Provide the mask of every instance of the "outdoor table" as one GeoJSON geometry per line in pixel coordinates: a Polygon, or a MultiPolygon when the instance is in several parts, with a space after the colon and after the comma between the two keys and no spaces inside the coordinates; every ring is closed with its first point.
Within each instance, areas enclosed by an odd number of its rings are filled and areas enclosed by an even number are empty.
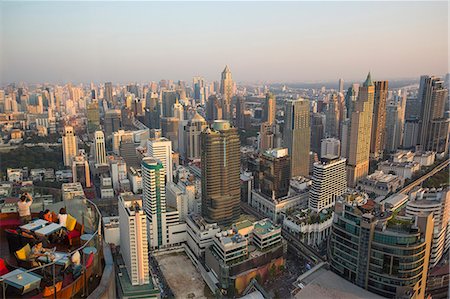
{"type": "Polygon", "coordinates": [[[1,278],[4,279],[4,283],[13,287],[21,291],[22,295],[29,292],[39,288],[42,277],[34,273],[30,272],[25,272],[25,270],[21,268],[12,271],[2,276],[1,278]]]}
{"type": "Polygon", "coordinates": [[[48,236],[52,234],[57,231],[58,231],[63,227],[59,224],[55,223],[50,223],[50,224],[39,229],[35,231],[36,234],[42,236],[48,236]]]}
{"type": "Polygon", "coordinates": [[[38,219],[26,224],[19,227],[23,230],[30,231],[34,231],[39,229],[46,225],[49,222],[47,221],[42,219],[38,219]]]}
{"type": "Polygon", "coordinates": [[[83,245],[91,239],[93,235],[91,234],[85,234],[81,235],[80,239],[82,244],[83,245]]]}

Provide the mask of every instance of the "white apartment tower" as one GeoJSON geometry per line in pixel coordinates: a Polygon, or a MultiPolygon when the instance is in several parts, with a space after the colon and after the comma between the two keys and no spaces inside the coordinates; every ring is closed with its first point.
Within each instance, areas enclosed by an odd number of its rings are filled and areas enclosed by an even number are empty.
{"type": "Polygon", "coordinates": [[[127,269],[130,280],[132,285],[142,285],[150,283],[150,275],[148,255],[147,229],[146,216],[142,206],[142,200],[140,197],[128,192],[120,194],[118,207],[119,213],[120,237],[121,243],[120,250],[127,269]]]}
{"type": "Polygon", "coordinates": [[[106,164],[107,162],[106,157],[105,140],[104,133],[101,131],[96,131],[94,135],[94,139],[95,141],[94,145],[95,151],[95,160],[96,164],[106,164]]]}
{"type": "Polygon", "coordinates": [[[63,153],[63,157],[64,165],[67,166],[72,166],[72,158],[76,156],[78,152],[76,135],[75,137],[74,132],[74,130],[72,126],[65,126],[64,129],[64,133],[62,139],[63,153]]]}
{"type": "Polygon", "coordinates": [[[166,176],[167,184],[173,181],[173,177],[172,146],[172,142],[166,138],[162,137],[163,138],[156,138],[147,140],[147,152],[148,156],[152,157],[160,161],[163,165],[166,176]]]}
{"type": "Polygon", "coordinates": [[[319,212],[326,208],[330,208],[334,206],[335,200],[346,191],[347,186],[346,173],[346,159],[335,159],[333,160],[321,160],[324,162],[318,162],[314,163],[313,168],[312,186],[309,195],[309,208],[315,212],[319,212]]]}

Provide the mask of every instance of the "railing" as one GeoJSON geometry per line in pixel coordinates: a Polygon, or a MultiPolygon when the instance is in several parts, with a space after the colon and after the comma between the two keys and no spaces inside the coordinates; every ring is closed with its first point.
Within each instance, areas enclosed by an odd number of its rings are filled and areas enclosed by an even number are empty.
{"type": "MultiPolygon", "coordinates": [[[[26,269],[18,275],[22,276],[26,273],[34,274],[41,278],[40,284],[42,284],[42,279],[52,284],[46,284],[53,290],[50,290],[51,296],[47,296],[42,298],[52,298],[72,296],[82,291],[83,296],[87,297],[91,291],[88,287],[87,281],[91,275],[95,273],[100,274],[101,272],[100,266],[103,254],[102,237],[102,219],[101,214],[96,205],[86,198],[73,198],[75,199],[55,203],[45,207],[45,208],[58,214],[60,207],[65,207],[68,214],[72,215],[78,222],[84,226],[84,234],[92,234],[87,240],[80,241],[80,246],[73,250],[66,253],[69,260],[65,265],[61,265],[62,258],[56,259],[45,264],[30,269],[26,269]],[[69,284],[63,286],[58,290],[56,286],[63,274],[68,275],[67,270],[71,265],[71,257],[78,251],[82,257],[81,270],[80,275],[72,280],[69,284]],[[84,254],[83,250],[88,247],[94,247],[96,251],[92,264],[87,267],[87,262],[88,254],[84,254]],[[63,269],[56,274],[56,267],[60,267],[63,269]],[[61,292],[65,292],[64,296],[63,294],[57,295],[61,292]]],[[[0,278],[0,283],[2,287],[2,294],[4,299],[6,298],[7,280],[12,277],[7,274],[0,278]]],[[[39,287],[40,292],[44,291],[39,287]]],[[[27,286],[23,286],[24,291],[27,286]]]]}

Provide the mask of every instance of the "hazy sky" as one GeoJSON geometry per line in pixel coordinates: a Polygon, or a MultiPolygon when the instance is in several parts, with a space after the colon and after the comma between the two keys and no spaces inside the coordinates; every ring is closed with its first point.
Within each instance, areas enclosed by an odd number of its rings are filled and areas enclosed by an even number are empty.
{"type": "Polygon", "coordinates": [[[215,2],[4,2],[0,2],[0,38],[1,82],[35,82],[146,82],[164,78],[191,82],[193,76],[200,75],[209,80],[218,80],[226,63],[230,66],[234,79],[238,81],[297,82],[336,81],[340,76],[347,81],[364,79],[369,69],[375,79],[415,78],[422,74],[442,75],[448,71],[448,2],[215,2]]]}

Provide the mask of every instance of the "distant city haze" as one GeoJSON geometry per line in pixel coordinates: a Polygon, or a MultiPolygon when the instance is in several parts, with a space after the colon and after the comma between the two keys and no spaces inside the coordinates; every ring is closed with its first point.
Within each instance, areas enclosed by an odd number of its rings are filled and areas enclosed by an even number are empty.
{"type": "Polygon", "coordinates": [[[218,80],[225,65],[229,66],[237,82],[301,82],[336,81],[339,77],[347,81],[362,81],[369,70],[375,79],[417,78],[423,74],[444,75],[448,70],[448,2],[257,2],[133,2],[4,2],[0,2],[0,37],[1,83],[20,82],[36,83],[91,82],[145,82],[162,79],[185,80],[190,83],[193,76],[200,75],[209,80],[218,80]]]}

